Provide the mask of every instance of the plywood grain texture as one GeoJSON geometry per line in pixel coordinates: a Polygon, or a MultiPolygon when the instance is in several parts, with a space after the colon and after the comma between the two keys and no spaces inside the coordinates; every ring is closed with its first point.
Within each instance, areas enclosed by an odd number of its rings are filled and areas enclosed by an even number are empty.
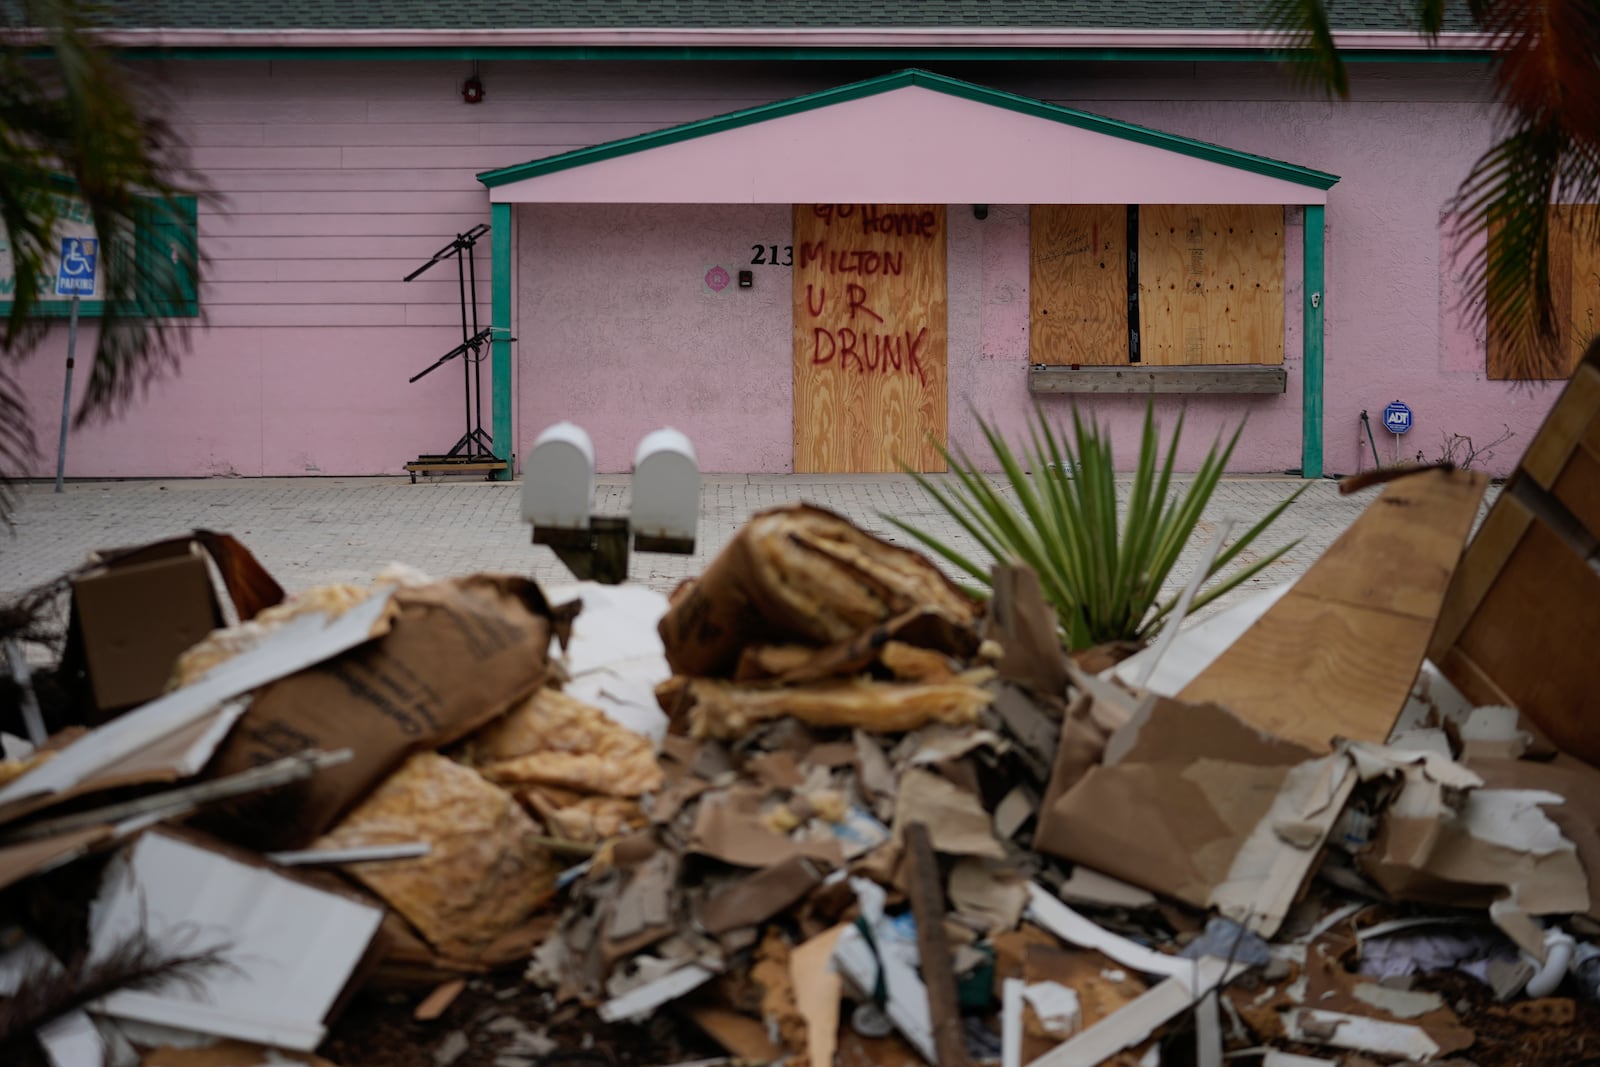
{"type": "Polygon", "coordinates": [[[1149,205],[1140,207],[1138,256],[1141,362],[1152,365],[1283,363],[1285,255],[1281,206],[1185,205],[1149,205]]]}
{"type": "Polygon", "coordinates": [[[1557,380],[1569,377],[1578,365],[1589,342],[1600,333],[1600,205],[1563,205],[1551,207],[1548,258],[1553,313],[1558,335],[1541,368],[1532,373],[1517,373],[1512,364],[1502,332],[1488,330],[1486,375],[1492,380],[1557,380]]]}
{"type": "Polygon", "coordinates": [[[794,209],[794,470],[803,473],[894,472],[903,464],[924,472],[944,471],[943,461],[932,441],[945,441],[947,404],[946,218],[942,205],[796,205],[794,209]]]}
{"type": "Polygon", "coordinates": [[[1120,205],[1033,205],[1030,210],[1030,290],[1029,357],[1032,364],[1063,365],[1107,365],[1129,363],[1127,279],[1127,207],[1120,205]]]}
{"type": "Polygon", "coordinates": [[[1323,752],[1336,737],[1381,743],[1386,740],[1414,682],[1488,481],[1478,472],[1432,470],[1389,483],[1380,496],[1267,613],[1178,695],[1186,701],[1220,703],[1254,726],[1323,752]]]}
{"type": "Polygon", "coordinates": [[[1454,684],[1476,703],[1511,703],[1567,754],[1600,765],[1600,672],[1595,665],[1594,634],[1600,631],[1600,552],[1594,547],[1600,535],[1600,354],[1600,349],[1579,365],[1469,549],[1451,589],[1429,654],[1454,684]],[[1573,527],[1564,534],[1549,521],[1564,510],[1573,527]]]}

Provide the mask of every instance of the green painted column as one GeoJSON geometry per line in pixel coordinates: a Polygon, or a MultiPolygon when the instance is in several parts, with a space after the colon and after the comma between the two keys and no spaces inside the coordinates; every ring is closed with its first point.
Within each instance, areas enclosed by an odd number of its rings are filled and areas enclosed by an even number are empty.
{"type": "Polygon", "coordinates": [[[512,403],[513,382],[511,345],[513,214],[512,205],[508,203],[493,203],[491,219],[491,325],[494,330],[491,347],[492,413],[491,433],[495,455],[510,464],[507,469],[496,474],[497,480],[508,480],[513,476],[516,464],[515,443],[513,434],[512,403]]]}
{"type": "Polygon", "coordinates": [[[1307,205],[1304,210],[1303,245],[1303,279],[1304,301],[1302,336],[1302,473],[1304,478],[1314,479],[1323,477],[1323,396],[1325,236],[1324,231],[1324,205],[1307,205]]]}

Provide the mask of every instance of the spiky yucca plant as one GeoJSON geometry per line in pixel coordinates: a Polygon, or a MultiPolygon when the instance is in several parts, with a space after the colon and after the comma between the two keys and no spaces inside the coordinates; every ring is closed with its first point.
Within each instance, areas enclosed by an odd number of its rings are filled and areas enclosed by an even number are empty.
{"type": "MultiPolygon", "coordinates": [[[[1220,434],[1188,484],[1174,483],[1173,470],[1184,421],[1180,415],[1158,469],[1159,437],[1152,406],[1146,408],[1139,455],[1122,520],[1118,520],[1115,467],[1108,434],[1073,408],[1071,440],[1037,411],[1030,425],[1030,442],[1020,456],[991,423],[979,418],[979,425],[1002,470],[1004,492],[959,448],[953,453],[939,445],[952,475],[942,484],[908,469],[919,485],[997,562],[1023,562],[1037,572],[1046,596],[1057,612],[1065,645],[1072,651],[1111,641],[1147,639],[1170,613],[1177,596],[1161,601],[1160,592],[1212,496],[1240,435],[1241,425],[1224,444],[1220,434]]],[[[1305,489],[1303,485],[1217,554],[1190,609],[1201,607],[1256,575],[1295,545],[1296,541],[1223,574],[1305,489]]],[[[977,581],[980,591],[989,584],[991,569],[906,521],[885,514],[888,521],[977,581]]]]}

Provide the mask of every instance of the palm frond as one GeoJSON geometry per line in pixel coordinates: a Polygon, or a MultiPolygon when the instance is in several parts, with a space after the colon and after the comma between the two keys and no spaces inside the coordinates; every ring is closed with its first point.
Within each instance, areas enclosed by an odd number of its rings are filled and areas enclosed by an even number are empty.
{"type": "MultiPolygon", "coordinates": [[[[1593,203],[1600,198],[1600,63],[1600,7],[1585,0],[1475,0],[1471,12],[1496,46],[1493,74],[1505,112],[1497,142],[1476,161],[1449,206],[1457,248],[1473,250],[1461,265],[1469,321],[1489,332],[1512,378],[1565,376],[1565,351],[1589,339],[1567,337],[1576,324],[1559,319],[1557,293],[1569,280],[1551,277],[1552,204],[1593,203]],[[1486,242],[1468,242],[1477,234],[1487,234],[1486,242]]],[[[1584,238],[1600,241],[1600,227],[1592,219],[1584,238]]]]}
{"type": "MultiPolygon", "coordinates": [[[[0,357],[13,363],[36,346],[47,326],[36,314],[53,274],[58,230],[65,207],[75,200],[83,205],[102,247],[104,299],[76,423],[117,414],[145,385],[173,370],[190,332],[172,322],[171,312],[191,296],[202,263],[193,242],[178,237],[188,232],[187,197],[208,195],[183,162],[184,144],[162,116],[167,109],[143,78],[136,87],[109,52],[96,45],[82,0],[26,0],[0,9],[0,31],[28,27],[33,37],[8,34],[0,53],[0,226],[13,263],[13,299],[0,336],[0,357]],[[42,40],[45,59],[25,52],[42,40]]],[[[34,448],[30,435],[21,453],[0,441],[0,474],[16,471],[34,448]]],[[[10,386],[0,383],[13,405],[24,404],[10,386]]]]}

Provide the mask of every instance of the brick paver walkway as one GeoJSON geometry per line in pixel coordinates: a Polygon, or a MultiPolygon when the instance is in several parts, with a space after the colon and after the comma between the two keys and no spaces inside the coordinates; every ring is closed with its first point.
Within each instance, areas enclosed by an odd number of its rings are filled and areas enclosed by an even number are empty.
{"type": "MultiPolygon", "coordinates": [[[[135,544],[201,527],[231,533],[241,539],[290,592],[334,581],[364,582],[390,561],[401,561],[438,577],[484,570],[529,573],[542,582],[556,583],[571,577],[548,549],[530,544],[530,528],[520,520],[521,484],[438,478],[412,485],[404,478],[176,480],[72,483],[58,496],[48,483],[19,486],[12,533],[0,532],[0,594],[13,593],[49,579],[82,561],[91,549],[135,544]]],[[[753,511],[802,499],[838,511],[881,535],[901,537],[879,517],[886,512],[922,525],[959,544],[964,536],[909,478],[899,475],[811,476],[716,476],[704,478],[698,550],[693,557],[634,554],[631,579],[664,591],[700,570],[753,511]]],[[[1252,584],[1273,584],[1299,575],[1377,495],[1375,488],[1344,499],[1332,482],[1317,482],[1283,517],[1265,541],[1271,547],[1299,537],[1300,544],[1252,584]]],[[[1243,477],[1223,481],[1202,524],[1208,534],[1219,517],[1232,515],[1249,524],[1302,483],[1283,477],[1243,477]]],[[[595,507],[600,514],[627,514],[629,477],[609,476],[598,479],[595,507]]],[[[1175,571],[1175,580],[1186,579],[1204,539],[1196,539],[1175,571]]]]}

